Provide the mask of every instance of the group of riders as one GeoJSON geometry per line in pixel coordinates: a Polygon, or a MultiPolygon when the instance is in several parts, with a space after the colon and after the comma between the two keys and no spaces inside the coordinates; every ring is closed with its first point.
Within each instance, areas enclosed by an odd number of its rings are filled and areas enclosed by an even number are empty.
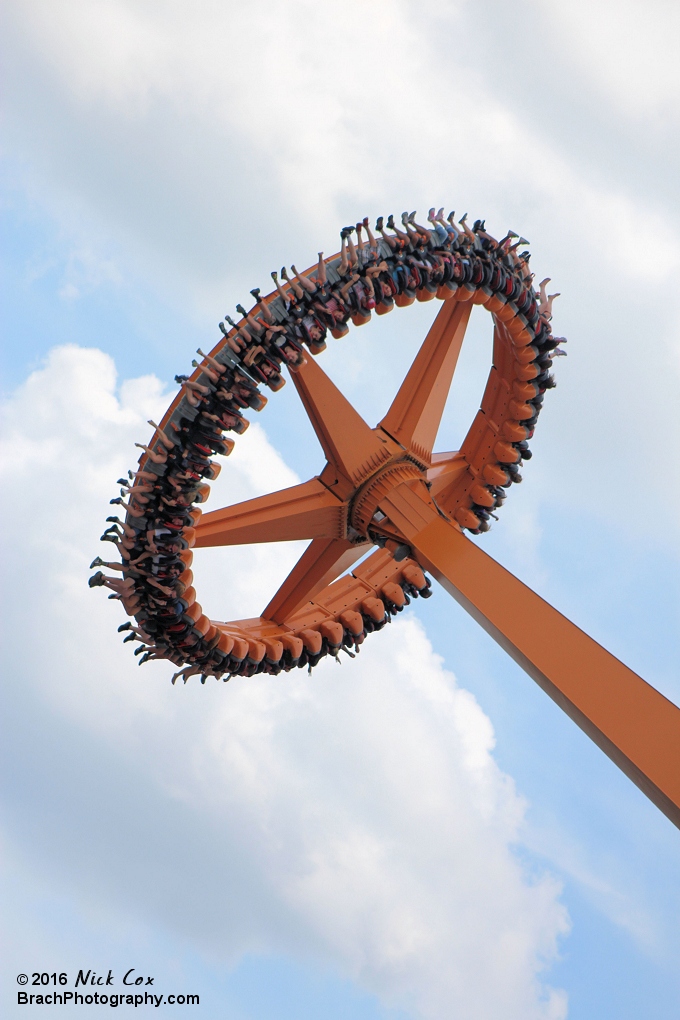
{"type": "MultiPolygon", "coordinates": [[[[381,628],[400,607],[388,604],[383,621],[365,615],[363,633],[344,631],[340,646],[324,638],[318,649],[288,647],[275,662],[265,655],[252,657],[248,643],[232,636],[207,620],[196,601],[191,564],[196,525],[212,479],[221,471],[213,455],[229,455],[235,442],[224,433],[244,433],[249,423],[243,412],[262,409],[267,401],[258,387],[263,384],[275,392],[283,386],[282,364],[300,365],[308,351],[315,355],[325,349],[328,333],[337,338],[347,334],[350,320],[359,325],[397,305],[452,296],[461,288],[468,292],[484,291],[510,303],[532,331],[536,383],[530,418],[522,422],[530,439],[540,412],[544,393],[555,384],[549,369],[563,339],[551,336],[552,296],[546,293],[547,279],[534,288],[526,241],[511,231],[497,241],[478,219],[471,228],[466,220],[431,209],[425,226],[416,222],[416,213],[403,213],[400,223],[380,217],[372,231],[368,218],[341,231],[341,254],[326,262],[321,252],[314,272],[302,275],[293,267],[272,274],[277,293],[265,302],[257,288],[250,292],[256,302],[250,312],[238,304],[239,323],[227,316],[219,325],[225,338],[211,357],[199,349],[193,377],[175,376],[182,391],[162,429],[151,420],[155,433],[149,445],[135,444],[143,451],[138,468],[119,480],[121,494],[113,500],[126,514],[109,517],[101,540],[115,544],[121,561],[106,562],[97,557],[90,566],[114,571],[112,575],[97,571],[88,584],[107,587],[133,620],[120,626],[126,641],[139,641],[139,663],[164,658],[182,667],[179,674],[222,677],[288,670],[296,666],[314,666],[324,654],[337,654],[340,647],[358,649],[366,633],[381,628]]],[[[517,444],[518,460],[507,473],[507,486],[522,479],[517,467],[532,455],[525,440],[517,444]]],[[[429,581],[422,587],[402,581],[405,596],[429,595],[429,581]]],[[[481,527],[469,530],[487,530],[488,514],[482,513],[481,527]]]]}

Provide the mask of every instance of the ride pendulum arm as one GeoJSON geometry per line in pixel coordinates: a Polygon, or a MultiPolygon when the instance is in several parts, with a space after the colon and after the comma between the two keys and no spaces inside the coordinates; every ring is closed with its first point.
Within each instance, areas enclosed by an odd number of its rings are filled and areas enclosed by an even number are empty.
{"type": "MultiPolygon", "coordinates": [[[[464,442],[462,452],[435,455],[433,448],[470,314],[470,302],[445,302],[387,414],[375,429],[369,427],[314,360],[310,359],[290,373],[327,459],[321,475],[303,484],[204,515],[197,528],[197,547],[310,538],[310,545],[263,613],[261,621],[285,626],[378,541],[397,555],[410,555],[447,590],[676,826],[680,827],[680,710],[466,537],[451,511],[451,495],[474,470],[464,442]]],[[[479,415],[491,417],[491,399],[498,385],[493,368],[479,415]]],[[[494,361],[499,364],[504,336],[502,323],[496,323],[494,361]]],[[[385,554],[381,549],[361,564],[358,573],[370,574],[372,560],[385,554]]]]}

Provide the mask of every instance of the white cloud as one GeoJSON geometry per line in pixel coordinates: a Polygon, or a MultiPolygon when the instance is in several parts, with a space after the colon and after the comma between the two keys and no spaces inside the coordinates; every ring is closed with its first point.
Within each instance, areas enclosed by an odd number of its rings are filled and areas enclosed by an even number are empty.
{"type": "MultiPolygon", "coordinates": [[[[636,5],[577,5],[530,5],[538,17],[521,25],[538,57],[553,55],[554,71],[540,63],[509,91],[515,13],[498,4],[419,5],[383,0],[321,8],[310,0],[252,5],[218,2],[153,5],[128,0],[60,5],[36,0],[8,5],[8,63],[13,84],[8,103],[10,149],[28,163],[31,187],[73,233],[71,265],[84,250],[92,267],[86,285],[129,277],[151,280],[170,307],[177,301],[207,325],[283,262],[310,263],[319,247],[334,248],[338,225],[345,219],[448,200],[485,214],[492,229],[519,228],[532,240],[538,277],[548,271],[562,296],[556,305],[555,329],[569,335],[571,358],[559,366],[559,386],[540,424],[547,454],[530,469],[536,491],[557,504],[574,506],[633,535],[641,523],[632,501],[611,499],[621,486],[651,492],[661,476],[669,505],[680,499],[679,476],[667,470],[665,450],[680,440],[675,403],[680,359],[674,281],[680,262],[678,209],[656,187],[644,185],[650,161],[634,128],[619,138],[626,156],[612,152],[609,162],[590,157],[588,139],[600,143],[602,133],[588,72],[574,69],[613,19],[628,22],[636,5]],[[557,83],[572,96],[583,122],[576,146],[553,129],[565,110],[534,112],[531,106],[557,83]],[[484,55],[479,52],[480,25],[484,27],[484,55]]],[[[354,393],[396,381],[395,363],[413,349],[412,324],[402,315],[391,317],[379,352],[384,368],[378,381],[368,369],[363,330],[353,359],[333,345],[326,359],[354,393]]],[[[614,33],[603,61],[631,70],[630,83],[649,70],[659,35],[655,27],[667,4],[647,8],[638,33],[614,33]]],[[[65,270],[64,295],[76,297],[84,271],[65,270]]],[[[680,541],[672,517],[664,522],[663,540],[680,541]]],[[[624,103],[629,85],[614,77],[611,87],[624,103]]],[[[666,60],[663,78],[676,73],[666,60]]]]}
{"type": "Polygon", "coordinates": [[[592,88],[604,94],[620,114],[635,121],[651,120],[653,128],[671,129],[678,116],[680,96],[678,89],[677,42],[680,25],[680,12],[673,0],[652,0],[642,6],[632,0],[612,4],[610,0],[576,0],[567,5],[553,0],[546,3],[542,1],[535,4],[537,15],[552,23],[575,58],[587,73],[592,88]]]}
{"type": "MultiPolygon", "coordinates": [[[[121,611],[86,586],[88,556],[94,553],[115,479],[132,459],[132,439],[146,436],[145,418],[159,413],[167,398],[156,378],[128,380],[117,391],[114,364],[102,351],[59,347],[7,402],[3,469],[19,503],[3,562],[14,583],[4,618],[13,643],[8,700],[19,731],[32,719],[28,743],[12,730],[6,738],[20,776],[29,759],[32,773],[51,768],[49,802],[31,787],[17,812],[9,838],[14,850],[102,915],[126,911],[142,923],[173,931],[226,962],[252,949],[320,958],[389,1002],[425,1019],[461,1015],[558,1020],[566,1014],[565,995],[546,986],[545,974],[569,925],[554,878],[526,872],[514,850],[520,843],[525,804],[493,759],[493,728],[473,697],[444,669],[419,624],[407,617],[368,641],[358,660],[295,675],[173,688],[166,682],[171,669],[158,664],[139,669],[114,632],[121,611]],[[106,804],[72,793],[72,756],[87,763],[82,780],[106,790],[106,804]],[[50,818],[57,811],[60,825],[43,824],[40,843],[30,841],[30,819],[50,818]]],[[[253,494],[263,476],[274,487],[295,479],[254,424],[219,477],[222,490],[237,499],[253,494]]],[[[221,561],[209,555],[200,566],[200,594],[234,614],[242,604],[238,574],[248,560],[248,550],[221,561]]],[[[246,596],[261,603],[294,550],[283,548],[275,558],[253,560],[254,579],[246,596]]]]}
{"type": "MultiPolygon", "coordinates": [[[[275,264],[277,249],[290,258],[297,254],[275,234],[294,231],[305,241],[310,262],[314,244],[334,245],[339,218],[362,210],[441,201],[479,202],[500,231],[509,216],[537,242],[544,221],[567,242],[589,245],[582,225],[597,223],[597,241],[620,272],[640,275],[631,263],[631,241],[644,217],[659,253],[654,273],[668,276],[678,262],[677,236],[655,204],[589,172],[554,145],[540,121],[513,110],[472,53],[456,46],[457,33],[471,29],[475,5],[462,3],[426,9],[395,0],[349,1],[340,8],[320,8],[310,0],[244,6],[234,3],[165,4],[161,7],[121,0],[102,5],[82,0],[58,8],[44,0],[9,5],[12,51],[32,54],[32,75],[25,77],[26,58],[14,72],[16,88],[9,107],[15,143],[34,160],[43,151],[41,177],[86,206],[141,255],[153,251],[163,271],[180,275],[200,301],[212,301],[226,274],[240,272],[229,257],[232,244],[251,263],[260,263],[265,236],[275,264]],[[40,120],[48,116],[61,124],[58,138],[40,120]],[[28,135],[15,125],[19,118],[35,127],[28,135]]],[[[575,52],[592,42],[599,57],[598,33],[583,32],[583,19],[560,6],[545,9],[540,17],[560,19],[573,29],[575,52]]],[[[621,66],[650,69],[636,34],[637,61],[621,59],[621,66]]],[[[606,5],[589,5],[592,24],[607,23],[606,5]]]]}

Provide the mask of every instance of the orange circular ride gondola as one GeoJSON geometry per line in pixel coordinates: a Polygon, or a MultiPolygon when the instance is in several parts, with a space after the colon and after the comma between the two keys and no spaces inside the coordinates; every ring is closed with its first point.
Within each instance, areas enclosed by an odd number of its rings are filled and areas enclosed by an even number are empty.
{"type": "Polygon", "coordinates": [[[315,665],[323,655],[357,647],[368,633],[380,628],[413,597],[431,595],[430,584],[413,553],[392,501],[410,493],[426,509],[475,534],[489,529],[488,518],[503,502],[508,485],[520,479],[518,464],[530,455],[527,447],[546,388],[553,383],[548,370],[557,345],[533,287],[526,255],[517,256],[509,238],[499,245],[478,225],[477,232],[408,227],[410,233],[371,242],[324,261],[262,300],[258,292],[256,306],[228,331],[221,322],[222,339],[187,378],[139,462],[135,480],[130,479],[126,520],[118,523],[129,535],[119,537],[119,548],[130,547],[120,596],[139,626],[128,637],[140,636],[142,661],[163,657],[183,667],[182,673],[229,677],[315,665]],[[195,504],[204,503],[219,469],[211,456],[229,453],[233,444],[223,432],[245,430],[244,408],[259,410],[266,404],[258,383],[277,391],[284,384],[280,364],[286,363],[322,444],[328,464],[317,478],[287,490],[204,515],[195,504]],[[388,414],[374,430],[368,427],[308,355],[321,353],[328,330],[338,338],[346,333],[348,320],[363,326],[372,315],[435,297],[445,302],[388,414]],[[311,538],[303,558],[259,618],[225,623],[207,619],[192,587],[191,547],[311,538]],[[459,452],[435,455],[432,448],[472,305],[485,305],[495,320],[493,363],[480,410],[459,452]],[[379,548],[350,573],[338,579],[372,544],[379,548]]]}
{"type": "Polygon", "coordinates": [[[434,216],[430,232],[405,215],[404,229],[375,242],[363,221],[370,242],[355,248],[344,229],[342,255],[323,261],[263,300],[255,289],[256,306],[229,330],[220,322],[223,338],[188,377],[176,377],[182,386],[128,481],[121,479],[129,498],[125,520],[115,519],[101,538],[118,544],[122,579],[95,573],[89,584],[109,586],[135,622],[121,625],[127,640],[140,639],[139,660],[166,659],[182,668],[176,675],[227,678],[315,665],[322,656],[358,648],[367,634],[379,629],[414,596],[431,594],[426,569],[485,629],[676,825],[680,826],[680,710],[469,540],[463,532],[482,533],[519,474],[546,390],[554,384],[549,370],[560,340],[551,336],[549,299],[534,292],[527,255],[516,255],[509,236],[498,244],[479,223],[460,231],[434,216]],[[220,469],[212,455],[229,453],[234,441],[224,433],[245,431],[244,409],[265,406],[260,383],[275,391],[283,387],[282,364],[287,365],[328,461],[318,477],[288,489],[203,515],[200,507],[220,469]],[[341,338],[350,319],[358,326],[396,307],[437,298],[444,302],[385,418],[370,429],[312,358],[324,349],[327,332],[341,338]],[[291,540],[312,540],[300,560],[259,618],[225,623],[206,618],[193,590],[191,547],[291,540]],[[472,305],[485,305],[494,322],[493,362],[479,412],[458,452],[434,454],[433,447],[472,305]]]}

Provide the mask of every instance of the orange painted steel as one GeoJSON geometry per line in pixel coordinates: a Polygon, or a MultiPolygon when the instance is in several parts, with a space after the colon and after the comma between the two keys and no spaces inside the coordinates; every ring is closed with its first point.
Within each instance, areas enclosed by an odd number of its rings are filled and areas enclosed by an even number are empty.
{"type": "Polygon", "coordinates": [[[444,304],[387,414],[380,423],[381,428],[409,450],[412,456],[429,466],[437,433],[464,338],[471,309],[470,303],[450,300],[444,304]]]}
{"type": "Polygon", "coordinates": [[[419,561],[543,689],[622,770],[676,826],[680,827],[680,710],[646,682],[443,519],[436,517],[414,537],[419,561]]]}
{"type": "Polygon", "coordinates": [[[464,290],[446,300],[387,414],[375,428],[370,428],[313,359],[290,372],[328,461],[318,476],[303,484],[204,515],[196,524],[196,547],[311,538],[310,546],[259,618],[224,623],[212,622],[227,640],[241,641],[254,663],[294,645],[316,655],[323,640],[338,648],[345,627],[358,633],[363,615],[381,621],[386,603],[399,604],[404,595],[399,583],[421,577],[425,567],[624,772],[680,828],[680,710],[476,546],[461,530],[479,523],[472,507],[491,505],[489,485],[499,484],[504,465],[518,460],[513,444],[526,436],[520,420],[529,415],[525,401],[531,397],[532,359],[524,355],[533,336],[515,312],[494,296],[464,290]],[[459,451],[436,455],[433,448],[470,313],[471,299],[488,307],[495,319],[493,365],[478,413],[459,451]],[[348,575],[340,576],[377,541],[383,544],[348,575]]]}
{"type": "Polygon", "coordinates": [[[203,516],[196,545],[229,545],[272,542],[329,537],[343,538],[346,533],[346,505],[316,478],[308,482],[222,509],[203,516]]]}

